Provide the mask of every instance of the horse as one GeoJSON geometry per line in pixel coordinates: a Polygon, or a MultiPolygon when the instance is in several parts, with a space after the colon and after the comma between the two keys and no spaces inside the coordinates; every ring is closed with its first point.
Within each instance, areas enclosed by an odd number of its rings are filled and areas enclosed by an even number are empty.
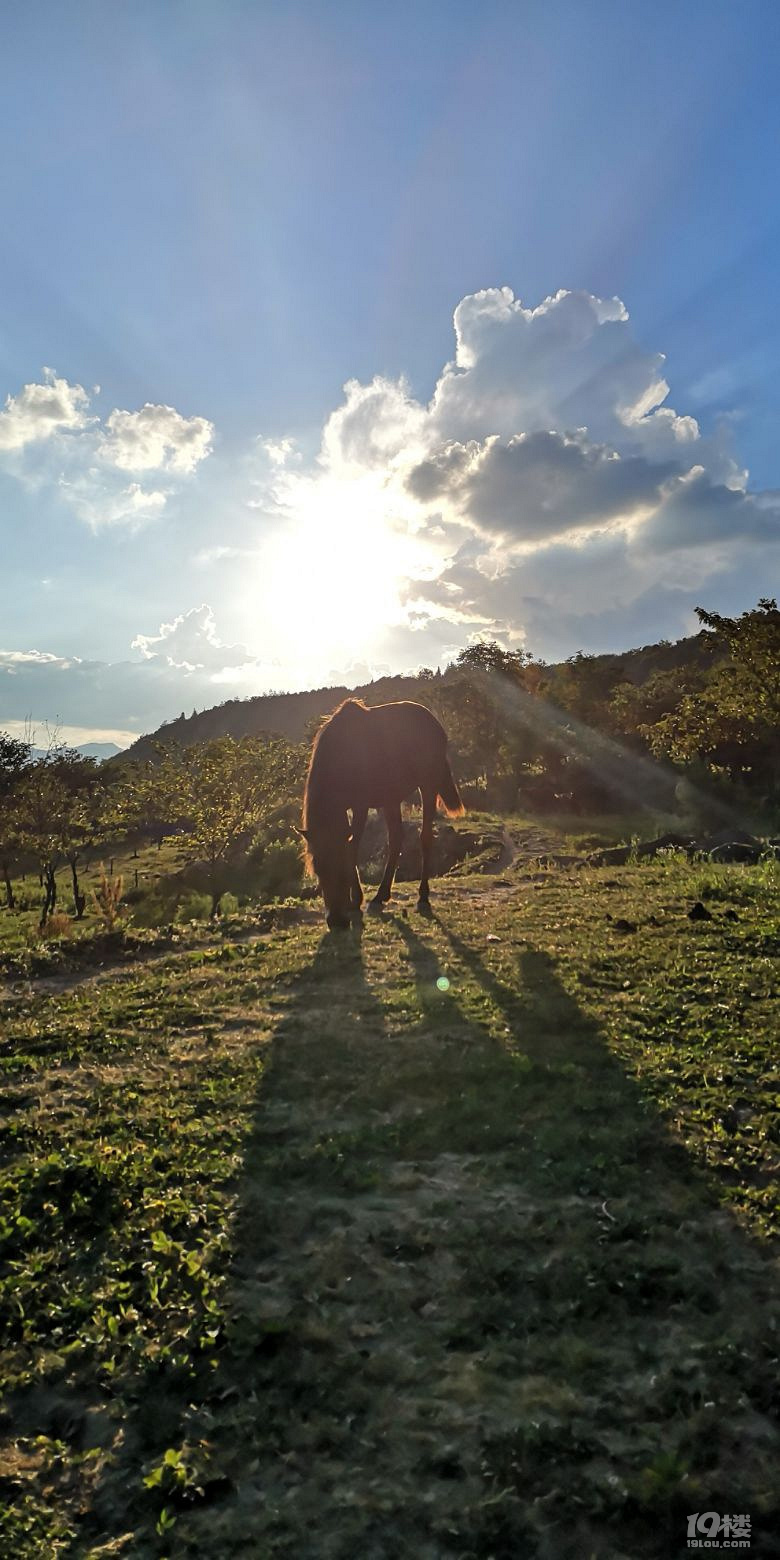
{"type": "Polygon", "coordinates": [[[429,869],[437,801],[441,801],[450,818],[465,812],[447,757],[447,735],[436,717],[423,705],[407,700],[368,707],[359,699],[345,699],[321,727],[314,740],[304,796],[301,832],[305,841],[305,863],[308,873],[317,877],[324,898],[329,929],[347,929],[350,911],[360,911],[364,901],[357,866],[357,855],[369,808],[383,811],[388,829],[388,854],[383,878],[369,908],[378,911],[389,901],[402,844],[401,803],[419,789],[423,808],[420,836],[422,863],[418,908],[427,909],[430,900],[429,869]]]}

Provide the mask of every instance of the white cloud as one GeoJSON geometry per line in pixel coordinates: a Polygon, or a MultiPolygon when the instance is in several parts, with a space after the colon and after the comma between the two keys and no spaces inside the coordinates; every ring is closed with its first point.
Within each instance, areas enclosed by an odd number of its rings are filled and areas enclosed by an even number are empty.
{"type": "Polygon", "coordinates": [[[16,396],[7,395],[4,409],[0,413],[0,451],[22,450],[26,445],[47,439],[62,431],[76,432],[87,427],[89,420],[86,415],[89,397],[81,385],[69,383],[66,379],[58,377],[53,370],[44,368],[42,383],[27,383],[16,396]]]}
{"type": "Polygon", "coordinates": [[[106,483],[103,473],[93,466],[70,478],[60,476],[59,485],[62,495],[78,517],[94,531],[117,526],[138,527],[159,516],[168,501],[166,492],[156,489],[146,490],[137,483],[132,483],[124,487],[106,483]]]}
{"type": "Polygon", "coordinates": [[[429,417],[424,408],[412,398],[405,381],[394,382],[377,376],[370,385],[364,386],[354,379],[344,386],[345,402],[329,418],[324,427],[320,463],[332,472],[344,472],[358,467],[364,471],[375,469],[388,473],[399,463],[406,465],[429,446],[425,435],[429,417]]]}
{"type": "Polygon", "coordinates": [[[210,452],[214,425],[203,417],[184,417],[172,407],[147,404],[137,412],[114,409],[102,425],[97,416],[88,416],[89,397],[83,387],[44,369],[42,382],[26,384],[16,396],[9,395],[0,416],[0,452],[10,473],[34,491],[57,487],[63,500],[91,530],[123,526],[137,527],[159,516],[180,479],[189,477],[210,452]],[[168,473],[167,485],[144,486],[140,480],[128,481],[128,475],[143,472],[168,473]]]}
{"type": "Polygon", "coordinates": [[[60,656],[37,648],[0,650],[0,729],[23,733],[28,723],[57,730],[66,740],[115,741],[121,746],[143,731],[149,731],[184,708],[205,708],[224,698],[251,695],[273,687],[295,685],[286,679],[286,669],[248,656],[243,646],[222,645],[209,608],[204,607],[162,626],[159,635],[138,636],[141,657],[113,662],[60,656]]]}
{"type": "Polygon", "coordinates": [[[494,434],[509,438],[521,432],[587,429],[589,439],[623,453],[652,454],[658,458],[678,455],[678,447],[699,438],[695,419],[681,416],[662,405],[670,391],[662,372],[663,354],[646,352],[634,341],[627,310],[619,299],[603,300],[581,291],[560,291],[529,310],[506,288],[483,290],[462,300],[455,311],[456,359],[443,370],[430,409],[433,431],[443,440],[483,438],[494,434]]]}
{"type": "Polygon", "coordinates": [[[52,653],[36,650],[0,650],[0,674],[15,675],[21,668],[43,666],[65,670],[71,669],[77,662],[79,658],[62,658],[52,653]]]}
{"type": "Polygon", "coordinates": [[[213,424],[203,417],[195,416],[186,419],[172,407],[147,403],[137,413],[115,409],[106,420],[100,451],[104,459],[125,471],[162,470],[189,475],[210,452],[214,429],[213,424]]]}
{"type": "Polygon", "coordinates": [[[15,720],[2,720],[2,730],[12,737],[31,742],[35,746],[46,748],[51,737],[70,746],[79,746],[89,744],[113,744],[123,750],[139,737],[140,731],[114,727],[74,725],[59,725],[53,729],[48,721],[32,718],[23,721],[15,720]]]}
{"type": "Polygon", "coordinates": [[[271,465],[276,468],[284,467],[291,461],[300,458],[295,446],[295,441],[290,437],[275,440],[268,438],[258,437],[257,444],[271,465]]]}
{"type": "Polygon", "coordinates": [[[171,667],[186,671],[204,670],[218,672],[228,668],[239,668],[254,660],[252,653],[243,646],[222,643],[217,633],[215,618],[210,606],[203,604],[184,612],[168,623],[161,624],[157,635],[138,634],[132,642],[132,648],[140,650],[145,660],[158,660],[171,667]]]}

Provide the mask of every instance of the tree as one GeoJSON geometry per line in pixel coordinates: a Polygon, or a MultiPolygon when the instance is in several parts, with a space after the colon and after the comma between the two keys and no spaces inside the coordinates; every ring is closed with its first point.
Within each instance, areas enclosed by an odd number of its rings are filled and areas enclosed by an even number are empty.
{"type": "Polygon", "coordinates": [[[305,754],[281,739],[234,738],[224,737],[199,746],[182,749],[167,748],[158,767],[147,775],[146,785],[152,789],[156,805],[167,815],[169,831],[181,831],[192,859],[204,862],[211,899],[211,917],[216,917],[226,885],[225,876],[228,863],[246,849],[262,816],[290,796],[291,789],[301,782],[305,767],[305,754]]]}
{"type": "Polygon", "coordinates": [[[455,664],[458,668],[491,674],[497,674],[523,684],[525,668],[534,660],[530,653],[522,650],[515,652],[507,650],[496,641],[479,641],[463,649],[456,658],[455,664]]]}
{"type": "Polygon", "coordinates": [[[86,847],[95,841],[100,825],[102,784],[96,762],[55,741],[46,753],[25,768],[15,789],[19,836],[23,846],[37,862],[44,889],[41,922],[42,926],[57,906],[57,871],[65,861],[70,865],[76,918],[82,918],[87,899],[81,891],[78,874],[81,858],[86,847]]]}
{"type": "Polygon", "coordinates": [[[0,866],[5,887],[7,909],[15,910],[15,902],[11,873],[21,848],[17,792],[21,778],[31,761],[31,745],[29,741],[14,738],[5,733],[0,733],[0,866]]]}
{"type": "Polygon", "coordinates": [[[715,663],[699,689],[685,693],[672,710],[642,730],[653,752],[681,763],[699,759],[715,770],[726,770],[733,778],[750,776],[753,782],[776,787],[780,754],[780,612],[774,599],[763,598],[755,608],[731,618],[697,608],[697,613],[706,630],[720,642],[724,657],[715,663]]]}

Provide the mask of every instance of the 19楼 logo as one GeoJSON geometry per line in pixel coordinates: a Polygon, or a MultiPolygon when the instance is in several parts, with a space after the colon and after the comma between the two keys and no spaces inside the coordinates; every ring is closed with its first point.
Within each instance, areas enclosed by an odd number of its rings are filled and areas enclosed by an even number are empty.
{"type": "Polygon", "coordinates": [[[749,1515],[720,1515],[714,1511],[689,1515],[687,1521],[687,1548],[692,1549],[749,1549],[751,1540],[751,1519],[749,1515]]]}

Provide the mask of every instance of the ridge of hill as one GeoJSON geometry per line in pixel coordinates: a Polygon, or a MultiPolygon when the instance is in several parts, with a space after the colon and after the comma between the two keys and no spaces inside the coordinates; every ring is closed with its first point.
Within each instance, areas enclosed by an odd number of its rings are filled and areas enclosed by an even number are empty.
{"type": "MultiPolygon", "coordinates": [[[[164,722],[159,728],[138,738],[121,756],[143,761],[153,757],[158,743],[175,741],[185,747],[224,736],[241,737],[268,734],[299,742],[305,738],[311,722],[319,720],[350,694],[372,704],[394,699],[419,697],[430,679],[445,679],[457,670],[453,663],[442,672],[388,675],[355,687],[339,685],[287,693],[272,693],[228,700],[218,705],[164,722]]],[[[549,663],[546,668],[551,678],[566,665],[586,661],[609,687],[625,680],[641,687],[652,675],[694,665],[710,664],[714,653],[713,635],[703,632],[674,642],[663,641],[622,652],[572,656],[567,662],[549,663]]]]}

